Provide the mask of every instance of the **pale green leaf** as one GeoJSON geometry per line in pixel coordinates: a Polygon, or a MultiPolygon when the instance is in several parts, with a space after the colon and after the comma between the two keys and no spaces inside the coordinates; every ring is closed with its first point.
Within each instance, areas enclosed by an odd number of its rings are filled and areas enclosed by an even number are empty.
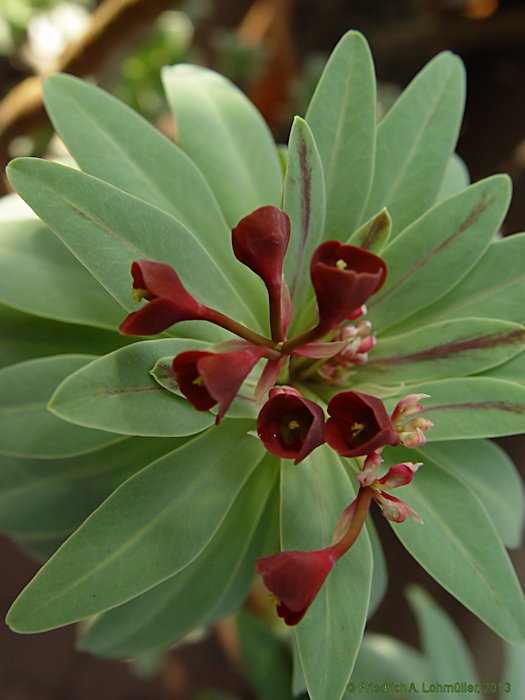
{"type": "MultiPolygon", "coordinates": [[[[295,629],[299,655],[311,700],[338,700],[342,695],[352,669],[361,641],[369,601],[372,572],[372,555],[367,533],[364,529],[353,547],[334,567],[307,613],[295,629]]],[[[343,510],[354,499],[354,491],[350,479],[337,455],[327,447],[321,447],[298,468],[283,459],[282,474],[281,536],[283,550],[314,550],[330,545],[333,530],[343,510]]]]}
{"type": "Polygon", "coordinates": [[[9,178],[19,193],[93,275],[115,298],[125,309],[133,310],[130,268],[133,260],[150,259],[174,265],[187,289],[202,302],[253,326],[259,327],[242,294],[242,290],[237,290],[195,235],[173,217],[157,208],[102,181],[76,170],[38,159],[17,159],[9,165],[9,178]]]}
{"type": "Polygon", "coordinates": [[[52,357],[30,360],[0,370],[0,453],[16,456],[49,459],[74,456],[94,451],[121,440],[121,437],[112,433],[93,430],[75,425],[60,419],[47,410],[47,402],[59,383],[69,375],[90,362],[94,358],[84,355],[60,355],[52,357]]]}
{"type": "Polygon", "coordinates": [[[288,162],[283,193],[283,208],[290,217],[291,229],[290,241],[284,263],[284,275],[289,287],[295,316],[292,320],[290,331],[292,335],[297,326],[298,313],[312,292],[309,274],[310,259],[315,249],[322,239],[324,229],[326,202],[324,179],[322,166],[315,141],[307,123],[296,116],[291,131],[288,152],[288,162]]]}
{"type": "Polygon", "coordinates": [[[187,401],[172,394],[159,385],[149,372],[161,356],[207,347],[201,342],[187,339],[168,339],[138,342],[98,359],[71,376],[59,387],[50,400],[49,407],[56,415],[79,425],[111,431],[121,434],[166,437],[174,437],[197,433],[211,425],[214,419],[211,413],[198,411],[187,401]]]}
{"type": "MultiPolygon", "coordinates": [[[[416,586],[411,586],[407,592],[407,596],[413,611],[416,615],[424,653],[428,660],[432,679],[447,679],[447,682],[453,683],[457,681],[469,684],[479,684],[477,675],[469,649],[454,623],[424,590],[416,586]]],[[[445,694],[457,700],[464,697],[464,693],[456,692],[445,694]]]]}
{"type": "Polygon", "coordinates": [[[454,153],[449,160],[446,168],[441,187],[437,196],[437,201],[441,201],[467,187],[470,183],[470,178],[468,170],[463,160],[458,155],[454,153]]]}
{"type": "Polygon", "coordinates": [[[463,111],[465,96],[465,76],[463,66],[459,58],[445,51],[432,60],[412,81],[380,123],[377,132],[377,145],[374,178],[371,192],[366,206],[365,217],[369,217],[383,207],[387,207],[393,219],[393,235],[398,234],[432,205],[436,199],[450,158],[455,148],[463,111]]]}
{"type": "Polygon", "coordinates": [[[387,591],[388,585],[388,572],[385,558],[378,534],[372,519],[368,518],[366,527],[372,550],[373,568],[372,575],[370,599],[368,613],[369,618],[373,615],[382,601],[387,591]]]}
{"type": "Polygon", "coordinates": [[[274,530],[278,516],[275,485],[278,474],[275,458],[268,456],[258,467],[240,492],[221,526],[201,554],[180,572],[135,598],[97,617],[77,645],[79,649],[107,657],[125,658],[169,645],[188,634],[197,626],[206,626],[235,609],[246,595],[255,575],[255,558],[265,551],[264,543],[269,531],[274,530]]]}
{"type": "Polygon", "coordinates": [[[203,67],[181,64],[163,68],[162,77],[168,101],[174,114],[177,127],[177,141],[203,173],[214,193],[230,226],[236,225],[241,218],[260,206],[271,204],[278,206],[281,198],[282,170],[271,134],[261,116],[241,91],[227,79],[217,73],[203,67]]]}
{"type": "Polygon", "coordinates": [[[387,244],[389,239],[392,225],[392,220],[387,210],[383,208],[379,213],[373,216],[367,221],[356,231],[352,234],[346,242],[347,244],[362,248],[378,255],[380,255],[383,249],[387,244]]]}
{"type": "Polygon", "coordinates": [[[504,363],[523,350],[525,342],[525,329],[520,325],[492,319],[457,319],[434,324],[422,326],[416,330],[382,339],[370,354],[368,361],[358,372],[359,381],[390,385],[404,382],[407,383],[475,374],[484,370],[504,363]]]}
{"type": "MultiPolygon", "coordinates": [[[[520,644],[525,643],[525,603],[521,589],[509,558],[492,523],[478,498],[460,481],[437,465],[428,462],[419,469],[413,482],[408,486],[396,489],[396,496],[408,502],[422,517],[423,525],[410,519],[400,524],[390,523],[396,535],[411,554],[432,577],[498,634],[509,641],[520,644]]],[[[389,463],[413,460],[413,451],[397,447],[385,449],[385,458],[389,463]]]]}
{"type": "MultiPolygon", "coordinates": [[[[53,124],[82,170],[148,202],[171,214],[192,232],[235,282],[238,289],[250,289],[249,298],[255,302],[257,289],[254,276],[235,260],[231,248],[231,234],[216,200],[203,175],[187,155],[135,112],[104,91],[70,75],[55,75],[45,81],[44,92],[46,107],[53,124]]],[[[263,304],[266,300],[261,293],[259,303],[263,304]]]]}
{"type": "MultiPolygon", "coordinates": [[[[420,415],[429,419],[434,423],[434,427],[426,434],[429,441],[453,440],[465,438],[492,437],[517,434],[525,431],[525,387],[496,379],[480,377],[470,377],[429,382],[410,386],[410,393],[422,393],[431,395],[422,402],[424,409],[420,415]]],[[[392,406],[397,402],[393,399],[387,399],[387,405],[392,406]]]]}
{"type": "Polygon", "coordinates": [[[19,310],[51,319],[103,328],[116,329],[125,316],[122,309],[51,232],[42,222],[33,219],[4,221],[0,229],[0,301],[19,310]]]}
{"type": "Polygon", "coordinates": [[[200,554],[221,524],[241,488],[263,456],[263,449],[259,441],[247,434],[251,424],[226,419],[221,424],[150,465],[122,484],[83,524],[62,546],[17,598],[8,615],[8,624],[17,631],[32,632],[59,627],[119,605],[151,588],[181,570],[200,554]]]}
{"type": "MultiPolygon", "coordinates": [[[[318,147],[324,169],[327,201],[325,237],[345,241],[358,226],[370,188],[374,166],[376,127],[376,88],[373,62],[368,44],[362,35],[350,30],[339,42],[327,63],[307,111],[306,120],[312,131],[318,147]]],[[[377,212],[384,204],[380,203],[370,214],[377,212]]]]}
{"type": "Polygon", "coordinates": [[[374,327],[381,332],[441,297],[462,278],[484,253],[506,213],[510,196],[510,183],[506,176],[494,176],[473,185],[432,208],[389,244],[382,255],[387,265],[388,273],[386,282],[379,292],[371,298],[367,304],[374,327]]]}
{"type": "Polygon", "coordinates": [[[525,352],[521,352],[521,353],[505,363],[482,373],[481,376],[489,377],[511,382],[525,386],[525,352]]]}
{"type": "Polygon", "coordinates": [[[509,547],[517,547],[521,544],[525,502],[521,478],[514,464],[505,452],[493,442],[486,440],[456,440],[452,442],[430,443],[418,449],[422,457],[413,457],[424,462],[429,459],[458,479],[476,495],[485,508],[504,544],[509,547]]]}
{"type": "MultiPolygon", "coordinates": [[[[505,645],[505,655],[503,672],[501,677],[503,690],[507,697],[513,697],[520,698],[525,696],[525,648],[508,645],[505,645]]],[[[497,680],[496,684],[495,693],[499,690],[497,680]]]]}

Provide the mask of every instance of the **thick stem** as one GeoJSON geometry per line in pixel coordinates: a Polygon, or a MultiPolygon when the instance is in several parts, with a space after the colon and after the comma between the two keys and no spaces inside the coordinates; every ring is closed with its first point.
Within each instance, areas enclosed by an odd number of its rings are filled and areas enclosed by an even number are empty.
{"type": "Polygon", "coordinates": [[[280,351],[284,354],[290,354],[293,350],[306,344],[317,340],[325,335],[328,332],[318,324],[302,334],[291,339],[283,343],[280,351]]]}
{"type": "Polygon", "coordinates": [[[256,345],[270,348],[278,352],[277,344],[273,341],[255,332],[218,311],[211,309],[207,309],[206,316],[207,320],[223,328],[256,345]]]}
{"type": "Polygon", "coordinates": [[[354,512],[353,517],[348,529],[342,538],[332,546],[332,550],[337,560],[348,551],[355,542],[362,529],[368,513],[372,497],[372,488],[368,486],[360,488],[356,500],[348,508],[354,507],[354,512]]]}

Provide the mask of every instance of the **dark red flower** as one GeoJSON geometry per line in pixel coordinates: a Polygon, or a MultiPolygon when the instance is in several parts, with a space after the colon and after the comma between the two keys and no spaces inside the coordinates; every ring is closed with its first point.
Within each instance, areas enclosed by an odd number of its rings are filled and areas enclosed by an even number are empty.
{"type": "Polygon", "coordinates": [[[325,432],[326,442],[341,455],[351,457],[366,455],[386,445],[399,445],[399,437],[393,426],[391,421],[381,400],[363,393],[348,391],[337,394],[329,403],[327,409],[330,417],[326,423],[325,432]]]}
{"type": "Polygon", "coordinates": [[[284,256],[286,252],[290,235],[290,221],[288,215],[283,211],[274,206],[268,205],[259,208],[243,218],[232,231],[232,246],[236,258],[262,278],[267,288],[280,288],[284,256]]]}
{"type": "Polygon", "coordinates": [[[263,578],[266,586],[278,599],[277,612],[287,625],[296,625],[303,617],[319,591],[337,558],[330,547],[315,551],[288,551],[257,559],[256,570],[263,578]]]}
{"type": "Polygon", "coordinates": [[[258,434],[268,451],[277,456],[294,459],[295,465],[301,461],[317,447],[324,442],[324,413],[320,406],[304,397],[293,387],[281,386],[270,389],[269,398],[260,411],[257,422],[257,428],[258,434]]]}
{"type": "Polygon", "coordinates": [[[146,260],[139,260],[132,263],[131,271],[133,278],[133,287],[136,300],[145,299],[149,302],[137,311],[130,313],[120,326],[119,331],[125,335],[152,335],[162,332],[179,321],[205,319],[208,308],[201,304],[186,290],[174,269],[168,265],[146,260]]]}
{"type": "Polygon", "coordinates": [[[180,354],[174,358],[172,368],[181,392],[199,410],[207,410],[218,403],[219,409],[216,421],[218,423],[228,409],[246,377],[259,359],[263,356],[265,349],[253,346],[237,351],[221,353],[213,353],[201,351],[188,351],[180,354]]]}
{"type": "Polygon", "coordinates": [[[381,258],[363,249],[333,240],[329,240],[318,246],[311,259],[311,277],[317,298],[319,317],[319,326],[325,330],[329,330],[346,319],[362,306],[366,300],[380,289],[386,278],[386,265],[381,258]]]}

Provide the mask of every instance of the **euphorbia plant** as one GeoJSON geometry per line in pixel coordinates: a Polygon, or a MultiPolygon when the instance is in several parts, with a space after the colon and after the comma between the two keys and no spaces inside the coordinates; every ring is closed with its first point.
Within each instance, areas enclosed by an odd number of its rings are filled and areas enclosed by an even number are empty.
{"type": "Polygon", "coordinates": [[[499,175],[469,186],[454,150],[463,106],[463,70],[457,58],[445,53],[428,64],[377,126],[373,66],[365,39],[352,31],[340,41],[326,67],[304,120],[294,120],[286,155],[279,155],[260,116],[235,87],[212,71],[189,66],[166,68],[163,77],[177,125],[178,145],[171,144],[134,113],[98,89],[67,76],[53,76],[44,86],[48,112],[81,171],[40,160],[15,160],[8,169],[12,184],[43,221],[20,219],[4,224],[0,292],[5,318],[34,332],[35,343],[1,373],[5,508],[0,518],[3,528],[45,558],[61,545],[13,605],[7,621],[18,632],[41,631],[87,618],[78,647],[105,656],[127,658],[168,647],[197,627],[205,627],[242,605],[257,572],[277,599],[277,614],[292,627],[295,663],[313,700],[340,698],[351,673],[368,615],[384,594],[386,578],[380,545],[368,512],[374,501],[403,544],[435,579],[509,642],[524,643],[525,611],[520,589],[503,545],[518,545],[523,505],[514,470],[502,452],[483,438],[521,432],[525,423],[523,376],[523,271],[515,273],[525,236],[495,237],[509,204],[508,178],[499,175]],[[87,328],[79,341],[67,333],[73,323],[87,328]],[[51,357],[40,334],[53,338],[51,357]]]}

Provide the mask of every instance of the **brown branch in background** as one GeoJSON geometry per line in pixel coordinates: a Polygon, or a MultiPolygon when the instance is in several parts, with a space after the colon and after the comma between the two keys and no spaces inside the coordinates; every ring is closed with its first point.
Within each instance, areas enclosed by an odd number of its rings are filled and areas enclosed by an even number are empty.
{"type": "MultiPolygon", "coordinates": [[[[163,12],[181,5],[182,0],[106,0],[93,13],[86,33],[79,39],[68,46],[59,61],[56,70],[78,76],[85,76],[96,73],[102,64],[124,43],[139,30],[151,23],[163,12]]],[[[3,170],[9,159],[9,145],[15,137],[30,133],[36,128],[46,123],[47,119],[42,99],[42,76],[34,76],[26,79],[14,87],[0,103],[0,164],[3,170]]],[[[7,190],[5,180],[0,182],[0,194],[4,194],[7,190]]]]}

